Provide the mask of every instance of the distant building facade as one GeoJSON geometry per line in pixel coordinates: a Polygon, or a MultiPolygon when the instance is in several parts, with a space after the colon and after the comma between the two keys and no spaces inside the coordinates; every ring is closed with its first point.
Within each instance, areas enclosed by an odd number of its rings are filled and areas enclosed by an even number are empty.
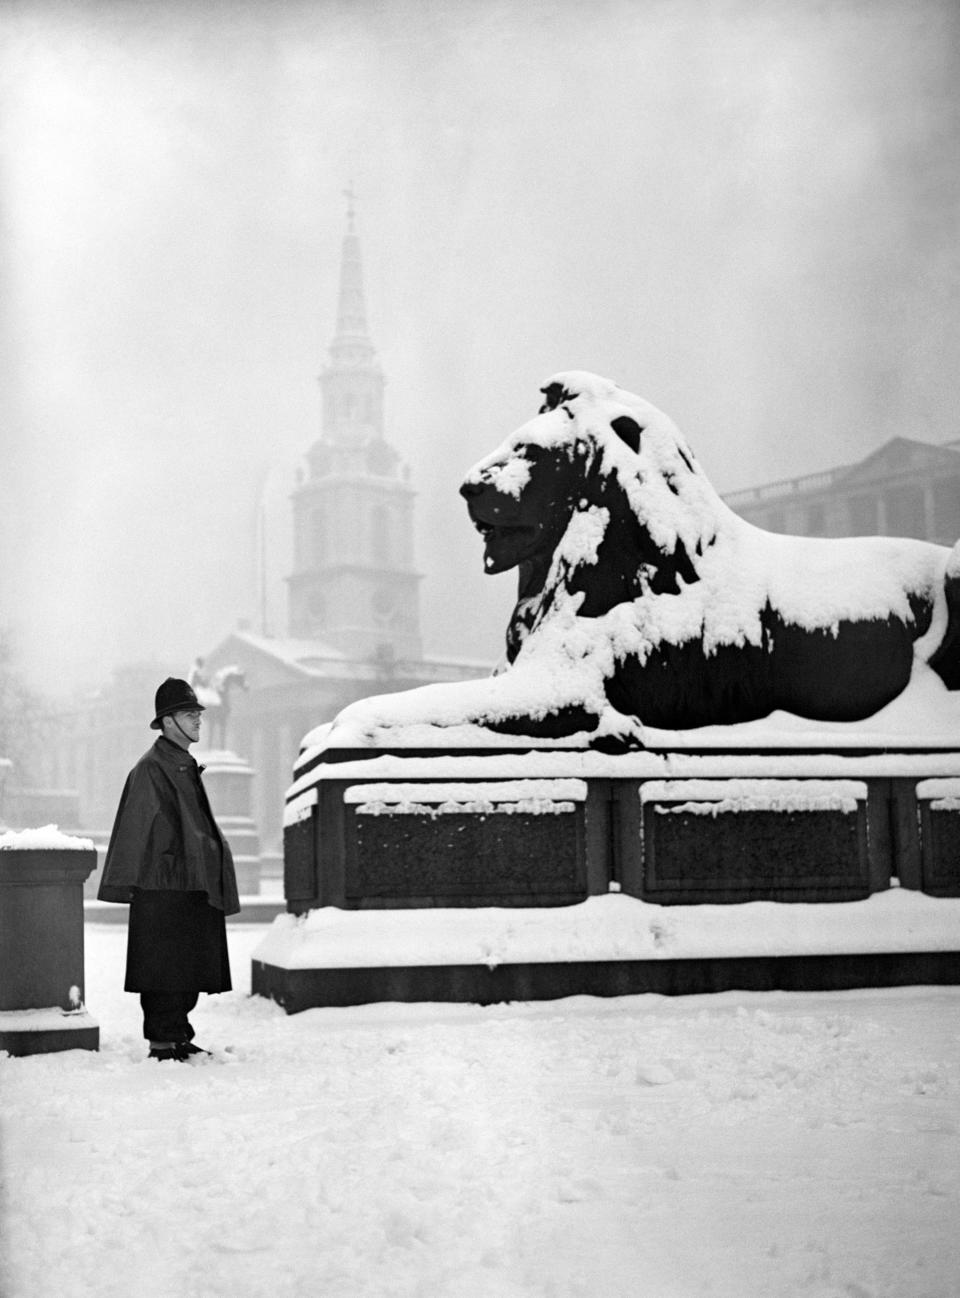
{"type": "Polygon", "coordinates": [[[153,662],[123,665],[113,671],[110,681],[97,691],[79,698],[72,708],[49,717],[37,786],[26,790],[14,790],[6,805],[8,823],[21,827],[55,822],[65,829],[80,829],[102,843],[108,835],[127,773],[155,736],[149,729],[156,687],[168,674],[184,675],[183,671],[170,664],[153,662]]]}
{"type": "Polygon", "coordinates": [[[734,511],[751,523],[774,532],[811,536],[886,535],[913,537],[951,546],[960,538],[960,438],[938,446],[898,436],[858,463],[728,494],[723,498],[734,511]]]}

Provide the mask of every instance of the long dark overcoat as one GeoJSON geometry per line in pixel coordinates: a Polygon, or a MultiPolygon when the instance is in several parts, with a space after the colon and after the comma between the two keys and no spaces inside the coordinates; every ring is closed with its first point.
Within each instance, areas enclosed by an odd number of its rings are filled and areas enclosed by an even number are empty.
{"type": "Polygon", "coordinates": [[[240,911],[236,879],[231,850],[217,827],[196,762],[189,752],[161,736],[136,764],[126,780],[113,828],[98,894],[100,900],[131,903],[125,988],[129,991],[223,991],[231,988],[226,949],[225,916],[240,911]]]}

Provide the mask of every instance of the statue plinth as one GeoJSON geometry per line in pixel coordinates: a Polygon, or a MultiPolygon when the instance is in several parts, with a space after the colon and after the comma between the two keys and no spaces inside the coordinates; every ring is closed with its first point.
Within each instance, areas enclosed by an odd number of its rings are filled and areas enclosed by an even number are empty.
{"type": "Polygon", "coordinates": [[[285,890],[288,912],[254,955],[253,990],[282,1002],[287,1010],[371,1001],[549,999],[566,995],[702,992],[735,987],[825,989],[957,980],[957,941],[942,938],[960,898],[960,753],[956,750],[751,750],[659,749],[612,755],[584,749],[539,747],[525,750],[332,750],[304,754],[285,814],[285,890]],[[422,925],[441,913],[451,935],[470,925],[469,912],[517,917],[508,927],[515,936],[563,927],[564,941],[511,964],[485,961],[483,944],[439,962],[425,943],[422,925]],[[715,949],[683,959],[649,935],[689,922],[679,917],[708,907],[715,949]],[[869,917],[851,911],[848,937],[819,946],[805,935],[792,946],[790,913],[829,910],[839,932],[846,907],[870,907],[869,917]],[[777,939],[768,942],[764,918],[746,954],[737,945],[743,903],[774,903],[777,939]],[[304,948],[285,950],[283,926],[294,914],[329,929],[306,958],[304,948]],[[621,944],[596,924],[597,905],[632,937],[621,944]],[[906,910],[907,931],[890,934],[889,897],[906,910]],[[924,902],[945,898],[943,917],[924,902]],[[378,933],[389,930],[389,953],[378,933]]]}
{"type": "Polygon", "coordinates": [[[203,780],[218,824],[231,849],[237,874],[238,889],[241,896],[260,894],[260,846],[258,830],[252,814],[252,803],[254,770],[245,760],[230,750],[209,750],[196,753],[197,761],[204,767],[203,780]]]}

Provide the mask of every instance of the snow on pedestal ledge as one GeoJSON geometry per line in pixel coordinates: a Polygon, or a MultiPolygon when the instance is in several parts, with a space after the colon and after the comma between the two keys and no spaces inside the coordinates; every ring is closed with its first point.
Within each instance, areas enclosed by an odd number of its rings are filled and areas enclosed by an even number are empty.
{"type": "Polygon", "coordinates": [[[61,832],[56,824],[51,824],[41,827],[0,833],[0,850],[64,850],[93,851],[95,846],[93,840],[61,832]]]}
{"type": "MultiPolygon", "coordinates": [[[[960,743],[960,691],[949,691],[927,664],[915,663],[912,679],[904,692],[873,716],[857,722],[816,722],[778,710],[758,721],[671,731],[644,726],[605,707],[599,731],[549,739],[523,735],[507,735],[463,719],[471,710],[482,711],[492,691],[502,686],[512,673],[489,680],[425,686],[396,694],[368,697],[348,706],[336,719],[305,734],[296,767],[303,768],[326,749],[436,749],[443,750],[501,748],[586,750],[598,735],[632,736],[638,748],[690,752],[718,749],[743,751],[805,749],[811,750],[956,748],[960,743]]],[[[521,685],[517,672],[511,685],[521,685]]]]}
{"type": "Polygon", "coordinates": [[[0,1034],[12,1032],[20,1033],[27,1032],[35,1033],[73,1031],[80,1032],[98,1028],[98,1024],[85,1008],[66,1010],[58,1006],[15,1010],[0,1010],[0,1034]]]}
{"type": "Polygon", "coordinates": [[[194,755],[197,762],[207,772],[219,770],[249,769],[249,762],[232,750],[223,749],[198,750],[194,755]]]}
{"type": "Polygon", "coordinates": [[[663,906],[620,894],[591,898],[577,905],[554,908],[469,908],[347,911],[328,906],[299,916],[280,915],[252,955],[253,960],[286,969],[475,965],[493,968],[503,965],[585,961],[668,960],[760,956],[854,954],[957,950],[960,946],[960,899],[933,898],[911,890],[895,888],[861,901],[839,903],[751,902],[732,905],[663,906]]]}

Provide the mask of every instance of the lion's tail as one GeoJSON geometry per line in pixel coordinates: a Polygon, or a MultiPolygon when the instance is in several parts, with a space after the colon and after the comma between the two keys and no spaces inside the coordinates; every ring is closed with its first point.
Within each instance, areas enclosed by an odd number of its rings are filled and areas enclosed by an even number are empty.
{"type": "Polygon", "coordinates": [[[945,571],[945,594],[948,617],[947,627],[942,641],[928,663],[938,674],[950,690],[960,689],[960,540],[954,546],[948,558],[945,571]]]}

